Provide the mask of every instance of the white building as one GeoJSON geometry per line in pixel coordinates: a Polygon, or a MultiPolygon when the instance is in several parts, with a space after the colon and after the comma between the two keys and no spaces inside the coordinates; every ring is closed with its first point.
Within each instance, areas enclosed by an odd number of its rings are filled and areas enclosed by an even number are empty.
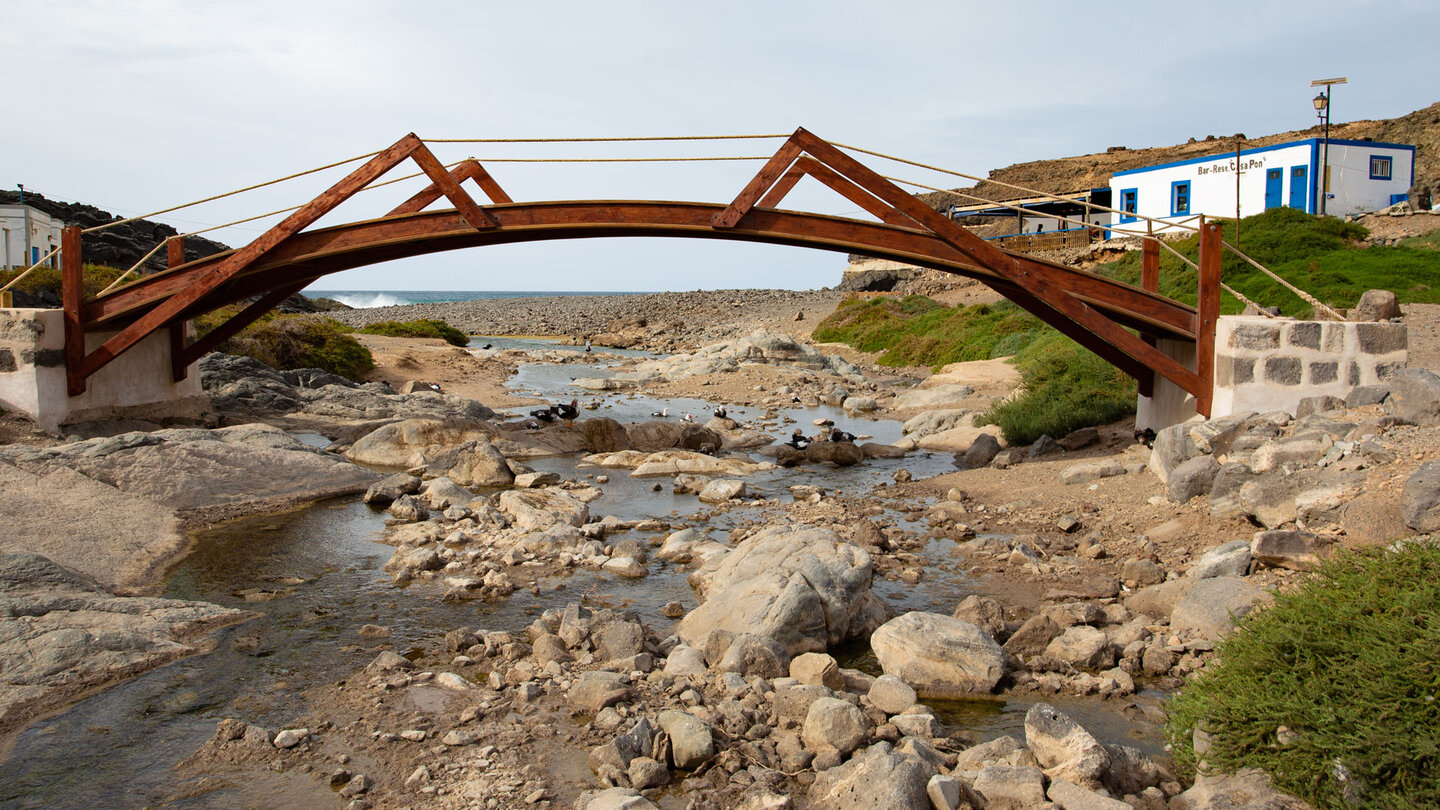
{"type": "MultiPolygon", "coordinates": [[[[1145,216],[1171,222],[1190,220],[1200,215],[1232,218],[1237,215],[1237,190],[1240,217],[1251,216],[1272,208],[1288,206],[1310,213],[1321,213],[1316,184],[1322,159],[1326,164],[1324,214],[1341,217],[1377,210],[1406,199],[1413,180],[1415,146],[1367,141],[1307,139],[1240,151],[1236,187],[1237,155],[1231,152],[1115,173],[1110,182],[1112,206],[1121,211],[1112,222],[1118,230],[1146,231],[1145,216]]],[[[1158,222],[1154,226],[1156,233],[1170,229],[1158,222]]]]}
{"type": "MultiPolygon", "coordinates": [[[[64,222],[28,205],[0,205],[0,266],[0,271],[18,267],[27,268],[38,262],[61,244],[61,235],[64,222]]],[[[58,266],[58,255],[50,258],[47,263],[51,266],[58,266]]]]}

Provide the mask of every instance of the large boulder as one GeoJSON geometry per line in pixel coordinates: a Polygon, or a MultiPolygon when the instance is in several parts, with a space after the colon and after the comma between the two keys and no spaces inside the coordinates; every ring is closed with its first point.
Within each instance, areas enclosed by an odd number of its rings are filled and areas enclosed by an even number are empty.
{"type": "Polygon", "coordinates": [[[972,386],[961,384],[945,384],[928,387],[915,388],[898,394],[890,405],[893,410],[905,410],[921,408],[931,411],[947,406],[958,404],[974,396],[975,390],[972,386]]]}
{"type": "Polygon", "coordinates": [[[839,466],[851,466],[862,462],[865,457],[864,452],[852,442],[840,442],[823,441],[810,443],[804,450],[805,459],[813,462],[830,463],[839,466]]]}
{"type": "Polygon", "coordinates": [[[865,716],[861,710],[847,701],[836,698],[822,697],[811,703],[802,728],[802,740],[808,749],[817,753],[827,750],[834,750],[844,757],[855,750],[866,738],[870,730],[865,716]]]}
{"type": "Polygon", "coordinates": [[[935,773],[934,767],[923,760],[896,752],[887,742],[880,742],[858,753],[843,765],[817,773],[807,795],[809,806],[815,810],[929,810],[931,806],[926,790],[929,780],[935,773]]]}
{"type": "Polygon", "coordinates": [[[625,450],[635,449],[625,427],[616,420],[606,417],[587,419],[579,424],[586,440],[587,446],[591,453],[609,453],[625,450]]]}
{"type": "Polygon", "coordinates": [[[711,760],[716,752],[711,725],[687,712],[676,710],[668,710],[661,713],[657,719],[659,725],[670,738],[671,754],[675,767],[684,770],[693,770],[711,760]]]}
{"type": "Polygon", "coordinates": [[[1250,545],[1250,554],[1257,565],[1301,571],[1311,571],[1318,568],[1321,558],[1330,556],[1331,541],[1306,531],[1296,530],[1269,530],[1255,533],[1250,545]]]}
{"type": "Polygon", "coordinates": [[[656,420],[628,425],[626,431],[629,440],[635,449],[652,452],[675,449],[697,451],[703,450],[716,451],[723,446],[723,438],[720,434],[701,425],[681,420],[656,420]]]}
{"type": "Polygon", "coordinates": [[[1215,640],[1232,630],[1235,620],[1245,615],[1258,604],[1270,602],[1272,598],[1267,591],[1239,577],[1217,577],[1193,581],[1193,587],[1175,606],[1170,616],[1172,631],[1181,634],[1189,633],[1200,638],[1215,640]]]}
{"type": "Polygon", "coordinates": [[[744,544],[725,555],[711,558],[691,579],[706,600],[677,624],[676,633],[691,646],[702,647],[712,630],[723,629],[738,633],[752,633],[776,640],[791,656],[810,651],[820,652],[848,638],[868,631],[884,618],[884,606],[870,589],[872,574],[870,555],[857,545],[840,541],[832,531],[815,526],[772,526],[747,539],[744,544]]]}
{"type": "Polygon", "coordinates": [[[1402,495],[1403,520],[1406,526],[1417,532],[1431,533],[1440,531],[1440,462],[1429,462],[1424,464],[1406,480],[1402,495]]]}
{"type": "Polygon", "coordinates": [[[556,525],[582,526],[590,521],[588,505],[561,490],[550,488],[531,490],[510,490],[500,493],[499,509],[508,516],[514,526],[526,531],[542,531],[556,525]]]}
{"type": "Polygon", "coordinates": [[[1109,769],[1111,759],[1105,748],[1087,731],[1068,716],[1048,704],[1040,703],[1031,707],[1025,718],[1026,744],[1047,776],[1053,779],[1062,779],[1091,788],[1099,787],[1101,779],[1109,769]]]}
{"type": "Polygon", "coordinates": [[[1395,372],[1388,381],[1391,395],[1384,401],[1385,411],[1402,423],[1428,426],[1440,425],[1440,377],[1433,371],[1417,368],[1405,368],[1395,372]]]}
{"type": "Polygon", "coordinates": [[[922,698],[951,698],[990,693],[1005,672],[1005,653],[993,639],[973,624],[941,614],[911,612],[895,618],[879,628],[871,635],[871,647],[885,674],[894,674],[913,687],[922,698]]]}
{"type": "Polygon", "coordinates": [[[488,438],[480,438],[439,454],[426,468],[426,475],[433,477],[446,477],[461,486],[497,487],[510,485],[516,479],[507,460],[491,443],[488,438]]]}
{"type": "Polygon", "coordinates": [[[444,451],[472,441],[489,440],[499,434],[489,422],[481,420],[429,419],[407,419],[402,421],[384,425],[360,438],[345,453],[346,458],[358,463],[384,467],[411,467],[426,463],[444,451]]]}

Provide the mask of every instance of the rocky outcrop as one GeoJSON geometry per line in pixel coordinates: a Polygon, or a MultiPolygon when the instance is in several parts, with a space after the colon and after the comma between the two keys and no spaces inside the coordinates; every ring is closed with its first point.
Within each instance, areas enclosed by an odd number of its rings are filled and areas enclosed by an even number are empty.
{"type": "Polygon", "coordinates": [[[111,596],[93,579],[32,553],[0,553],[0,733],[7,732],[34,716],[101,685],[146,671],[206,648],[206,635],[215,629],[251,618],[251,614],[205,603],[153,598],[111,596]]]}

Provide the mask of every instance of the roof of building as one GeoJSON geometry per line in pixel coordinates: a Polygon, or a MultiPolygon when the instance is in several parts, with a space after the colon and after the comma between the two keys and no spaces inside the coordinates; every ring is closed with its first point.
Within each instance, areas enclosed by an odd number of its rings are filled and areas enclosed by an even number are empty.
{"type": "MultiPolygon", "coordinates": [[[[1236,151],[1225,151],[1192,158],[1113,172],[1112,177],[1131,175],[1192,164],[1203,163],[1235,155],[1236,151]]],[[[1240,150],[1241,156],[1266,152],[1303,145],[1311,145],[1320,143],[1321,139],[1315,138],[1307,138],[1240,150]]],[[[1328,142],[1335,145],[1352,145],[1407,150],[1413,153],[1416,148],[1412,145],[1382,142],[1369,140],[1352,140],[1331,138],[1328,142]]]]}

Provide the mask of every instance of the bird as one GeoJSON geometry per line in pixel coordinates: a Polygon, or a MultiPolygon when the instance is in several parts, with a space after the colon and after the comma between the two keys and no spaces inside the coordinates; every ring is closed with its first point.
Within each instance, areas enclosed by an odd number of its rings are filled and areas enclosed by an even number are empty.
{"type": "Polygon", "coordinates": [[[797,395],[792,395],[791,403],[801,403],[801,398],[797,395]]]}
{"type": "Polygon", "coordinates": [[[489,343],[487,343],[482,347],[482,350],[487,350],[492,348],[493,344],[489,343]]]}
{"type": "Polygon", "coordinates": [[[654,418],[664,418],[668,417],[668,406],[660,411],[651,413],[650,416],[654,418]]]}
{"type": "Polygon", "coordinates": [[[830,432],[829,441],[834,442],[854,442],[855,435],[836,428],[830,432]]]}
{"type": "Polygon", "coordinates": [[[692,414],[686,411],[683,416],[683,420],[687,422],[693,422],[694,418],[692,414]]]}
{"type": "Polygon", "coordinates": [[[555,414],[553,408],[546,408],[530,411],[529,415],[534,418],[543,422],[550,423],[554,421],[555,414]]]}
{"type": "Polygon", "coordinates": [[[564,420],[573,420],[578,417],[578,399],[572,399],[571,403],[567,404],[556,404],[552,409],[556,416],[564,420]]]}
{"type": "Polygon", "coordinates": [[[803,432],[797,428],[792,434],[789,441],[785,443],[797,449],[804,449],[811,442],[808,438],[804,436],[803,432]]]}
{"type": "Polygon", "coordinates": [[[722,419],[727,417],[727,409],[723,406],[717,406],[712,412],[713,416],[717,418],[722,418],[722,419]]]}

